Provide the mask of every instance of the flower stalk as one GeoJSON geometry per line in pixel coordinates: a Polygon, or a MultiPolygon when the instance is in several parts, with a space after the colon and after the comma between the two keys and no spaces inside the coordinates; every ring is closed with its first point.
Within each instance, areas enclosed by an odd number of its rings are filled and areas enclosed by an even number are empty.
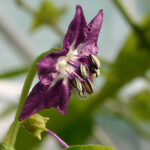
{"type": "Polygon", "coordinates": [[[50,130],[48,129],[47,128],[47,132],[55,138],[64,148],[68,148],[70,146],[63,141],[63,140],[50,130]]]}
{"type": "Polygon", "coordinates": [[[29,70],[25,81],[24,84],[20,98],[18,106],[15,117],[14,121],[8,132],[4,141],[4,143],[10,144],[13,148],[16,140],[18,130],[20,126],[20,121],[19,123],[18,118],[19,116],[21,111],[27,97],[31,86],[34,78],[36,74],[37,70],[36,67],[37,61],[38,63],[41,59],[42,58],[50,52],[50,50],[48,51],[43,53],[35,59],[35,60],[31,66],[29,70]]]}

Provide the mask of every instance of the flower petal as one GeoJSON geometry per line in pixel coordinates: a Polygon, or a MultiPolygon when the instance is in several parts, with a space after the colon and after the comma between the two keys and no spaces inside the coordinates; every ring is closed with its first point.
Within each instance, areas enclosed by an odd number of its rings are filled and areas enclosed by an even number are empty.
{"type": "Polygon", "coordinates": [[[45,85],[50,85],[53,80],[59,73],[59,72],[56,67],[57,62],[58,60],[61,56],[65,56],[67,53],[67,51],[63,49],[61,51],[57,52],[52,52],[43,58],[37,65],[39,78],[41,82],[45,85]]]}
{"type": "Polygon", "coordinates": [[[82,41],[77,49],[78,49],[80,57],[81,56],[90,56],[88,55],[93,54],[97,55],[98,51],[97,42],[99,34],[103,21],[103,10],[100,10],[96,17],[89,23],[88,28],[86,33],[86,37],[85,37],[84,41],[82,41]]]}
{"type": "Polygon", "coordinates": [[[20,121],[25,119],[28,117],[29,117],[38,112],[42,109],[44,109],[54,107],[60,112],[63,114],[67,112],[66,111],[68,104],[69,99],[72,92],[72,87],[70,87],[69,82],[64,79],[61,79],[57,81],[55,85],[51,87],[47,85],[43,85],[41,82],[37,83],[28,97],[22,110],[21,114],[19,118],[20,121]]]}
{"type": "Polygon", "coordinates": [[[85,28],[87,28],[87,24],[84,16],[83,11],[81,7],[82,6],[77,5],[76,9],[76,13],[74,18],[70,24],[67,32],[65,36],[64,41],[63,48],[68,49],[69,49],[70,45],[71,46],[75,41],[77,46],[79,42],[80,43],[82,43],[80,42],[84,40],[85,28]]]}
{"type": "Polygon", "coordinates": [[[87,35],[88,35],[86,40],[90,40],[91,38],[96,44],[97,42],[100,30],[102,26],[103,20],[103,10],[100,10],[99,12],[93,19],[89,24],[88,27],[88,31],[89,31],[87,35]]]}

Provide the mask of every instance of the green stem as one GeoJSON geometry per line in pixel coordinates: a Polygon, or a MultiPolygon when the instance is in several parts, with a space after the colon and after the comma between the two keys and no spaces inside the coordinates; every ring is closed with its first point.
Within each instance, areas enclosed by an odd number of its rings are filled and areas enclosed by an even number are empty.
{"type": "Polygon", "coordinates": [[[117,103],[113,100],[112,102],[111,100],[111,105],[109,105],[109,102],[107,105],[109,110],[114,114],[122,118],[127,121],[128,124],[132,126],[130,127],[134,127],[133,128],[138,134],[143,136],[143,138],[147,139],[145,140],[150,140],[150,132],[147,131],[147,130],[142,127],[138,119],[136,119],[136,117],[132,115],[132,114],[128,108],[127,108],[126,104],[122,103],[119,99],[119,101],[117,101],[117,103]],[[116,107],[112,107],[112,105],[114,106],[116,107]]]}
{"type": "Polygon", "coordinates": [[[28,95],[29,91],[30,88],[37,71],[36,67],[37,61],[38,63],[41,59],[42,58],[50,52],[51,51],[48,51],[44,53],[37,57],[31,66],[27,75],[22,91],[19,102],[15,118],[13,124],[10,128],[11,128],[8,132],[5,139],[6,141],[3,142],[7,142],[5,143],[10,144],[13,148],[16,140],[18,130],[20,126],[20,121],[19,123],[18,118],[21,112],[23,106],[25,102],[28,95]],[[9,140],[7,140],[8,138],[6,137],[9,137],[9,140]]]}
{"type": "Polygon", "coordinates": [[[126,10],[120,1],[121,0],[113,0],[113,1],[115,4],[119,9],[123,15],[124,17],[133,29],[137,31],[139,30],[139,28],[134,22],[130,16],[127,12],[126,10]]]}
{"type": "Polygon", "coordinates": [[[117,6],[124,17],[128,23],[133,29],[141,41],[146,47],[150,48],[150,46],[149,42],[146,38],[144,34],[144,30],[138,25],[135,23],[134,22],[131,17],[127,12],[125,8],[121,2],[120,0],[112,0],[116,6],[117,6]]]}
{"type": "Polygon", "coordinates": [[[0,74],[0,79],[13,77],[16,76],[21,75],[27,72],[29,68],[29,64],[28,66],[24,66],[24,67],[11,70],[0,74]]]}

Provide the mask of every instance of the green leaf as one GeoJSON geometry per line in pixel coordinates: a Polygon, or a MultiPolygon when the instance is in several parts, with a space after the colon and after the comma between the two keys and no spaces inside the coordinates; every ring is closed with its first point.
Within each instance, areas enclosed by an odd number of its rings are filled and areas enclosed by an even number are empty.
{"type": "Polygon", "coordinates": [[[42,25],[44,24],[48,24],[52,26],[53,26],[57,25],[61,18],[63,16],[67,9],[66,6],[60,7],[62,8],[57,8],[52,1],[48,0],[44,0],[41,4],[39,9],[35,15],[32,23],[31,30],[32,31],[36,29],[42,25]]]}
{"type": "Polygon", "coordinates": [[[78,145],[76,146],[72,146],[68,148],[64,149],[67,150],[115,150],[115,149],[110,147],[98,145],[78,145]]]}
{"type": "Polygon", "coordinates": [[[143,91],[139,93],[130,100],[128,106],[132,114],[138,118],[144,121],[150,121],[150,91],[146,90],[144,91],[143,91]]]}

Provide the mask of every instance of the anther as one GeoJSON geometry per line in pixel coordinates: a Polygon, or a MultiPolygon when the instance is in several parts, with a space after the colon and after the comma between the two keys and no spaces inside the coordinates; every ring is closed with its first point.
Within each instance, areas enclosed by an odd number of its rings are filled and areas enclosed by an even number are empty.
{"type": "Polygon", "coordinates": [[[86,97],[85,93],[81,92],[78,92],[79,96],[82,98],[86,98],[86,97]]]}
{"type": "Polygon", "coordinates": [[[97,69],[100,68],[100,62],[97,56],[92,54],[93,55],[89,55],[89,62],[91,66],[97,69]]]}
{"type": "Polygon", "coordinates": [[[85,88],[87,93],[92,94],[93,93],[93,89],[91,81],[88,79],[84,81],[83,84],[85,88]]]}
{"type": "Polygon", "coordinates": [[[93,72],[92,76],[93,78],[96,77],[100,76],[100,70],[98,69],[94,69],[93,72]]]}
{"type": "Polygon", "coordinates": [[[78,93],[81,98],[86,98],[86,91],[84,86],[82,84],[82,91],[79,91],[78,93]]]}
{"type": "Polygon", "coordinates": [[[81,77],[84,77],[82,78],[87,79],[87,70],[84,64],[80,64],[80,70],[79,70],[81,77]]]}
{"type": "Polygon", "coordinates": [[[81,81],[75,76],[76,77],[72,80],[72,84],[79,92],[83,92],[81,91],[83,90],[81,81]]]}

